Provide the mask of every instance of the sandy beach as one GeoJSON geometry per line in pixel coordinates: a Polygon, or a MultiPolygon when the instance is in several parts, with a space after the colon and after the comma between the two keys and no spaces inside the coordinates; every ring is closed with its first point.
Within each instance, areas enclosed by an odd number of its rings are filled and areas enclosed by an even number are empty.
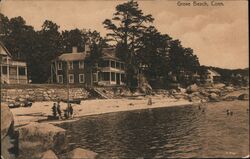
{"type": "MultiPolygon", "coordinates": [[[[194,104],[186,100],[180,99],[180,100],[169,98],[163,98],[159,96],[151,97],[153,104],[148,106],[148,97],[138,97],[134,99],[129,99],[125,98],[119,99],[105,99],[87,100],[83,100],[80,105],[76,104],[72,104],[74,111],[74,119],[67,120],[47,121],[46,122],[54,124],[65,122],[69,122],[77,120],[81,117],[90,115],[94,115],[115,112],[126,111],[142,109],[146,109],[163,107],[180,106],[194,104]]],[[[30,107],[22,107],[11,109],[12,113],[13,113],[15,122],[15,126],[25,125],[31,122],[37,122],[38,120],[42,120],[47,119],[47,115],[52,115],[52,108],[53,102],[36,102],[30,107]]],[[[61,110],[66,109],[67,103],[60,102],[61,110]]]]}

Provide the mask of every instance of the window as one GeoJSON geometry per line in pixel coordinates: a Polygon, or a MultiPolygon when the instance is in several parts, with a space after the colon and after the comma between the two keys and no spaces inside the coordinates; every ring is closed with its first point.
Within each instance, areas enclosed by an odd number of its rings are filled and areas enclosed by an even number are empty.
{"type": "Polygon", "coordinates": [[[74,83],[74,75],[73,74],[70,74],[68,75],[69,83],[74,83]]]}
{"type": "Polygon", "coordinates": [[[105,81],[109,81],[110,79],[110,72],[103,72],[103,80],[105,81]]]}
{"type": "Polygon", "coordinates": [[[63,83],[63,76],[62,75],[58,75],[58,83],[63,83]]]}
{"type": "Polygon", "coordinates": [[[98,76],[97,78],[97,73],[93,73],[93,82],[97,82],[98,76]]]}
{"type": "Polygon", "coordinates": [[[84,67],[84,61],[79,61],[79,69],[83,69],[84,67]]]}
{"type": "Polygon", "coordinates": [[[68,69],[71,70],[73,70],[73,61],[69,61],[68,65],[68,69]]]}
{"type": "Polygon", "coordinates": [[[115,61],[111,61],[111,67],[114,68],[115,68],[115,61]]]}
{"type": "Polygon", "coordinates": [[[115,73],[113,71],[111,74],[111,81],[115,81],[115,73]]]}
{"type": "Polygon", "coordinates": [[[79,83],[84,83],[85,81],[84,74],[79,74],[79,83]]]}
{"type": "Polygon", "coordinates": [[[18,70],[19,75],[24,75],[22,76],[26,75],[26,71],[25,67],[19,67],[18,70]]]}
{"type": "Polygon", "coordinates": [[[58,70],[62,70],[62,62],[58,62],[58,70]]]}
{"type": "Polygon", "coordinates": [[[2,74],[7,74],[7,66],[2,66],[2,74]]]}

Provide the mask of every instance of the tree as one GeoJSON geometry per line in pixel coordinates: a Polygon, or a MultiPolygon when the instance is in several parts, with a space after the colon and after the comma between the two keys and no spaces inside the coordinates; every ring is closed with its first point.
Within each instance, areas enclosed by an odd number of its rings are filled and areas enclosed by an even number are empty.
{"type": "Polygon", "coordinates": [[[168,70],[169,43],[171,39],[172,38],[165,34],[164,35],[159,32],[158,31],[155,27],[151,26],[150,27],[146,29],[141,38],[137,39],[141,42],[141,45],[137,51],[136,54],[137,61],[140,65],[144,66],[144,72],[146,75],[148,79],[162,77],[166,75],[168,70]]]}
{"type": "Polygon", "coordinates": [[[134,59],[135,51],[139,45],[138,40],[137,40],[141,35],[143,32],[147,27],[147,23],[151,23],[154,20],[150,14],[145,16],[138,6],[138,3],[132,0],[132,1],[127,2],[116,6],[116,11],[112,20],[108,19],[107,19],[103,22],[104,26],[106,29],[112,31],[106,35],[111,39],[108,39],[114,41],[119,45],[118,49],[122,47],[126,52],[122,52],[127,55],[120,57],[126,57],[125,61],[126,61],[128,70],[126,70],[127,74],[127,78],[128,84],[130,87],[130,83],[133,78],[134,72],[136,72],[137,71],[133,70],[136,66],[133,60],[134,59]]]}
{"type": "Polygon", "coordinates": [[[31,67],[32,73],[31,71],[32,77],[32,81],[35,83],[44,83],[48,81],[50,76],[50,67],[51,61],[61,54],[63,52],[62,37],[59,31],[59,26],[51,21],[46,20],[43,24],[41,30],[37,32],[38,36],[37,40],[36,41],[35,49],[36,51],[31,55],[30,60],[32,59],[31,63],[31,67]]]}
{"type": "Polygon", "coordinates": [[[84,50],[84,45],[86,41],[86,37],[85,32],[78,29],[73,29],[75,30],[69,30],[71,31],[66,30],[62,32],[63,44],[64,48],[64,52],[70,52],[72,51],[72,47],[75,46],[77,47],[79,52],[85,51],[84,50]]]}

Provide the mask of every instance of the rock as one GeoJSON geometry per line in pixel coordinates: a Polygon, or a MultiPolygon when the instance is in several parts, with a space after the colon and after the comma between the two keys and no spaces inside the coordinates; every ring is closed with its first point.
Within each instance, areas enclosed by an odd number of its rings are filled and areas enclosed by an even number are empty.
{"type": "Polygon", "coordinates": [[[178,93],[176,92],[178,91],[174,89],[170,89],[169,92],[171,95],[178,93]]]}
{"type": "Polygon", "coordinates": [[[245,94],[242,94],[238,96],[238,100],[249,100],[249,94],[243,93],[245,94]]]}
{"type": "Polygon", "coordinates": [[[231,86],[227,86],[226,88],[225,86],[225,90],[230,92],[235,90],[235,88],[231,86]]]}
{"type": "Polygon", "coordinates": [[[236,96],[226,96],[222,99],[225,101],[230,101],[237,100],[239,98],[236,96]]]}
{"type": "Polygon", "coordinates": [[[214,88],[206,90],[210,93],[218,93],[222,90],[219,89],[214,88]]]}
{"type": "Polygon", "coordinates": [[[211,93],[209,96],[210,101],[216,102],[220,101],[219,98],[219,96],[215,93],[211,93]]]}
{"type": "Polygon", "coordinates": [[[210,95],[207,91],[203,90],[202,91],[201,89],[200,94],[206,97],[208,97],[210,95]]]}
{"type": "Polygon", "coordinates": [[[80,148],[77,148],[72,151],[66,154],[66,158],[69,159],[95,159],[97,155],[98,154],[92,151],[80,148]]]}
{"type": "Polygon", "coordinates": [[[186,93],[188,91],[186,89],[179,87],[178,90],[182,93],[186,93]]]}
{"type": "Polygon", "coordinates": [[[196,84],[192,84],[194,85],[191,85],[187,87],[187,91],[188,93],[197,92],[199,88],[196,84]]]}
{"type": "Polygon", "coordinates": [[[12,136],[13,138],[14,130],[14,119],[12,113],[6,104],[1,104],[1,156],[3,156],[3,158],[12,158],[11,155],[11,154],[8,149],[12,147],[11,140],[12,136]]]}
{"type": "Polygon", "coordinates": [[[225,84],[221,83],[216,83],[218,84],[214,84],[213,87],[214,88],[219,89],[225,87],[225,84]]]}
{"type": "Polygon", "coordinates": [[[1,104],[1,139],[5,137],[6,135],[7,137],[8,130],[12,127],[10,126],[14,126],[11,124],[14,124],[14,120],[13,115],[8,106],[4,104],[1,104]]]}
{"type": "Polygon", "coordinates": [[[201,100],[202,99],[198,96],[191,94],[187,96],[189,97],[188,98],[190,102],[200,102],[201,100]]]}
{"type": "Polygon", "coordinates": [[[47,151],[43,154],[41,159],[58,159],[58,158],[55,153],[51,150],[49,150],[47,151]]]}
{"type": "Polygon", "coordinates": [[[19,134],[19,141],[20,155],[24,158],[29,158],[29,156],[31,156],[35,158],[41,158],[43,153],[44,152],[50,149],[56,152],[57,153],[59,153],[66,149],[67,144],[66,131],[63,129],[48,123],[31,123],[29,124],[18,128],[19,134]]]}

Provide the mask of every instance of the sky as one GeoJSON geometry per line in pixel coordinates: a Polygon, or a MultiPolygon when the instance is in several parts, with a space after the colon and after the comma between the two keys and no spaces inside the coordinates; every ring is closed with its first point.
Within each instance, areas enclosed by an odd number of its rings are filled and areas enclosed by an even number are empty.
{"type": "MultiPolygon", "coordinates": [[[[178,6],[176,0],[145,0],[143,1],[138,1],[140,9],[146,14],[151,14],[155,19],[153,24],[161,33],[170,35],[174,39],[179,39],[184,47],[190,47],[198,57],[201,65],[213,66],[232,69],[248,67],[249,63],[248,58],[249,54],[248,35],[248,4],[247,0],[221,1],[225,6],[211,6],[210,1],[206,1],[210,6],[178,6]]],[[[42,24],[46,20],[51,20],[59,25],[61,30],[68,30],[77,28],[82,29],[84,28],[98,31],[104,36],[107,32],[101,23],[108,18],[112,18],[112,16],[115,11],[115,6],[126,1],[118,0],[54,0],[50,1],[46,0],[3,0],[0,4],[0,12],[9,17],[10,18],[18,16],[22,16],[28,25],[32,25],[37,30],[41,29],[42,24]]],[[[179,1],[182,2],[189,2],[187,1],[179,1]]]]}

